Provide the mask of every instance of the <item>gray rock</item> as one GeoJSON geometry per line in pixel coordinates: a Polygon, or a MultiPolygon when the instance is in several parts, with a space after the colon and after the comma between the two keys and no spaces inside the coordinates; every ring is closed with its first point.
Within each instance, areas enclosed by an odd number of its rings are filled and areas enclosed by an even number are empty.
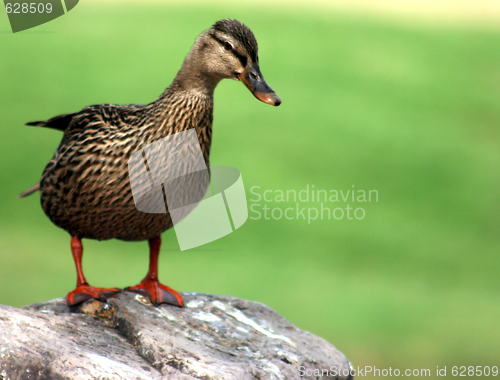
{"type": "Polygon", "coordinates": [[[165,305],[154,307],[144,296],[123,292],[105,302],[90,300],[75,308],[69,308],[64,298],[28,306],[21,309],[0,305],[0,379],[166,379],[179,380],[198,379],[277,380],[300,379],[349,379],[350,364],[344,355],[323,339],[297,328],[264,304],[229,297],[200,294],[183,294],[186,306],[182,308],[165,305]],[[335,368],[339,369],[340,375],[335,374],[335,368]]]}

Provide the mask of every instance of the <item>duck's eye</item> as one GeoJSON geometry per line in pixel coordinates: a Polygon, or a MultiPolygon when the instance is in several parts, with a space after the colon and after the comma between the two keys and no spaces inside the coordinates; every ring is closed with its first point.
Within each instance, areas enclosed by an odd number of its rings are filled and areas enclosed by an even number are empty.
{"type": "Polygon", "coordinates": [[[226,41],[225,43],[224,41],[224,48],[229,51],[233,49],[233,48],[232,44],[226,41]]]}
{"type": "Polygon", "coordinates": [[[256,73],[250,72],[250,75],[251,79],[255,80],[259,80],[260,79],[258,75],[256,73]]]}

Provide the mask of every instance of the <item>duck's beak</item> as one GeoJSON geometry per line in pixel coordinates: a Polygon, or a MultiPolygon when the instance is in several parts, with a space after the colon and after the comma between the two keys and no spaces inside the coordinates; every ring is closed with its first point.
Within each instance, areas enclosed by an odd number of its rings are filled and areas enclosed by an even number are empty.
{"type": "Polygon", "coordinates": [[[263,77],[259,67],[256,63],[247,67],[239,76],[239,78],[252,93],[256,98],[265,103],[275,106],[279,106],[281,103],[281,99],[274,91],[266,82],[263,77]]]}

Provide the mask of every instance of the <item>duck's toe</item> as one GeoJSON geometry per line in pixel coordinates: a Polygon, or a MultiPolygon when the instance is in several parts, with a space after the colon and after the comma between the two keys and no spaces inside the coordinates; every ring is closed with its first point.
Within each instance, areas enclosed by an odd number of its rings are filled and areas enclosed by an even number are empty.
{"type": "Polygon", "coordinates": [[[83,284],[76,287],[72,292],[68,293],[67,297],[67,301],[70,306],[73,306],[89,299],[97,299],[104,302],[108,299],[107,298],[121,291],[121,289],[117,288],[96,288],[91,286],[87,284],[83,284]]]}
{"type": "Polygon", "coordinates": [[[183,300],[181,295],[176,291],[160,283],[158,280],[144,279],[140,284],[133,286],[125,288],[126,291],[128,291],[140,294],[146,297],[156,306],[162,303],[166,303],[180,307],[183,307],[183,300]]]}

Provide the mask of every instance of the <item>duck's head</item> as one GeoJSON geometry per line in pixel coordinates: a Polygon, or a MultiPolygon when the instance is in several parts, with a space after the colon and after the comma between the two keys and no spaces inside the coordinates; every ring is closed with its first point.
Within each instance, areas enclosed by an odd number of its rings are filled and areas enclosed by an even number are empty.
{"type": "Polygon", "coordinates": [[[258,52],[258,46],[254,35],[249,28],[237,20],[226,19],[217,22],[209,29],[202,33],[196,41],[190,55],[196,56],[197,68],[207,77],[212,78],[215,83],[224,78],[229,78],[241,81],[252,93],[258,99],[265,103],[277,106],[281,104],[281,99],[265,81],[259,67],[258,52]]]}

